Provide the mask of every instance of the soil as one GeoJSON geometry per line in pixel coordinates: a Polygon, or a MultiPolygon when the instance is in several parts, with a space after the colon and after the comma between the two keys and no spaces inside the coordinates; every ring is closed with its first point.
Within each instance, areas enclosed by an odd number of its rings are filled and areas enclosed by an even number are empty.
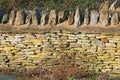
{"type": "Polygon", "coordinates": [[[69,25],[68,26],[67,21],[64,22],[60,24],[54,25],[56,26],[51,26],[47,25],[43,26],[40,25],[36,26],[32,25],[28,26],[27,24],[19,26],[14,26],[6,24],[0,24],[0,31],[3,32],[27,32],[28,31],[33,32],[48,31],[63,30],[75,32],[79,32],[90,33],[103,33],[103,32],[107,33],[105,32],[110,33],[114,33],[112,32],[117,33],[119,33],[120,31],[120,24],[114,25],[115,26],[110,25],[106,27],[101,27],[100,23],[99,23],[95,25],[82,25],[78,27],[76,27],[73,25],[69,25]]]}

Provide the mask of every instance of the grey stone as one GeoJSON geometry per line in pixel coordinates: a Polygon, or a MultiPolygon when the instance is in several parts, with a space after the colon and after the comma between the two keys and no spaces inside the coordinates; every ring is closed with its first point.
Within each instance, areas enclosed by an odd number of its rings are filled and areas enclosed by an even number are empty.
{"type": "Polygon", "coordinates": [[[33,55],[35,52],[31,50],[23,52],[27,55],[33,55]]]}
{"type": "Polygon", "coordinates": [[[51,25],[56,25],[57,23],[57,17],[56,10],[51,10],[50,12],[48,24],[51,25]]]}
{"type": "Polygon", "coordinates": [[[8,23],[9,17],[9,16],[6,12],[3,16],[2,20],[2,24],[8,23]]]}
{"type": "Polygon", "coordinates": [[[119,16],[117,12],[113,13],[111,20],[111,25],[115,25],[119,23],[119,16]]]}
{"type": "Polygon", "coordinates": [[[25,23],[29,25],[33,24],[32,23],[32,12],[31,12],[27,15],[25,23]]]}
{"type": "Polygon", "coordinates": [[[120,6],[120,0],[115,0],[110,6],[109,10],[112,11],[116,11],[116,8],[120,7],[119,4],[120,6]]]}
{"type": "Polygon", "coordinates": [[[12,41],[11,43],[13,44],[17,44],[21,42],[22,40],[22,38],[15,37],[12,41]]]}
{"type": "Polygon", "coordinates": [[[76,43],[70,43],[70,48],[76,48],[81,47],[81,45],[76,43]]]}
{"type": "Polygon", "coordinates": [[[58,23],[61,23],[67,19],[68,11],[59,11],[58,16],[58,23]]]}
{"type": "Polygon", "coordinates": [[[12,25],[14,24],[15,19],[16,15],[16,11],[14,10],[12,10],[9,16],[9,24],[12,25]]]}
{"type": "Polygon", "coordinates": [[[88,25],[90,22],[90,13],[88,9],[85,9],[85,13],[84,20],[84,25],[88,25]]]}
{"type": "Polygon", "coordinates": [[[91,13],[90,24],[97,24],[98,20],[99,14],[96,10],[92,10],[91,13]]]}
{"type": "Polygon", "coordinates": [[[103,48],[105,47],[105,44],[100,41],[101,40],[96,39],[94,40],[93,40],[91,44],[95,46],[97,46],[103,48]]]}
{"type": "Polygon", "coordinates": [[[110,4],[108,0],[106,1],[100,5],[100,11],[107,12],[105,11],[109,11],[110,4]]]}
{"type": "Polygon", "coordinates": [[[80,24],[80,10],[78,6],[76,9],[76,10],[74,18],[74,24],[77,28],[80,24]]]}

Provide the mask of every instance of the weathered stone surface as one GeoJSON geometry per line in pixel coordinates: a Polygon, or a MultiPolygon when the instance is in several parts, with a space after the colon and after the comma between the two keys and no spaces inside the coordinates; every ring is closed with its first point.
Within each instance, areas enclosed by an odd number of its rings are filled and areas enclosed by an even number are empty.
{"type": "Polygon", "coordinates": [[[17,11],[15,20],[14,25],[18,25],[17,26],[25,24],[24,23],[24,14],[23,10],[18,10],[20,11],[17,11]]]}
{"type": "Polygon", "coordinates": [[[116,47],[116,44],[114,43],[106,43],[105,46],[108,47],[116,47]]]}
{"type": "Polygon", "coordinates": [[[77,28],[80,24],[80,10],[78,6],[76,9],[76,10],[74,18],[74,24],[77,28]]]}
{"type": "Polygon", "coordinates": [[[64,35],[59,38],[62,40],[67,40],[68,38],[68,36],[64,36],[64,35]]]}
{"type": "Polygon", "coordinates": [[[50,12],[48,24],[51,25],[56,25],[57,23],[57,17],[56,10],[51,10],[50,12]]]}
{"type": "Polygon", "coordinates": [[[103,48],[105,47],[104,42],[103,44],[100,40],[96,39],[92,41],[92,45],[97,46],[103,48]]]}
{"type": "Polygon", "coordinates": [[[64,16],[65,12],[63,11],[59,11],[58,16],[58,23],[62,23],[64,20],[64,16]]]}
{"type": "Polygon", "coordinates": [[[101,10],[100,15],[100,19],[101,27],[105,27],[109,25],[109,16],[108,12],[102,12],[101,10]]]}
{"type": "Polygon", "coordinates": [[[109,10],[111,11],[115,11],[116,9],[116,7],[115,7],[118,0],[115,0],[110,6],[109,10]]]}
{"type": "Polygon", "coordinates": [[[6,12],[3,16],[2,20],[2,24],[3,24],[7,23],[9,19],[9,16],[6,12]]]}
{"type": "Polygon", "coordinates": [[[100,9],[101,11],[105,11],[105,12],[109,10],[110,4],[108,0],[106,1],[105,2],[101,4],[100,9]]]}
{"type": "Polygon", "coordinates": [[[120,42],[118,42],[117,45],[117,49],[120,49],[120,42]]]}
{"type": "Polygon", "coordinates": [[[32,17],[32,25],[38,25],[39,23],[39,21],[40,15],[38,10],[40,9],[36,8],[32,11],[32,15],[31,13],[32,17]]]}
{"type": "Polygon", "coordinates": [[[9,23],[10,25],[14,25],[14,23],[16,15],[16,11],[13,9],[10,14],[9,17],[9,23]]]}
{"type": "Polygon", "coordinates": [[[41,17],[41,21],[40,22],[42,26],[46,24],[48,20],[47,16],[47,12],[43,11],[42,10],[41,17]]]}
{"type": "Polygon", "coordinates": [[[99,14],[96,10],[92,10],[91,12],[90,23],[91,24],[97,24],[98,20],[99,14]]]}
{"type": "Polygon", "coordinates": [[[103,38],[102,37],[101,42],[106,43],[110,42],[109,41],[109,39],[105,38],[103,38]]]}
{"type": "Polygon", "coordinates": [[[119,23],[119,16],[117,12],[116,12],[112,14],[111,23],[111,25],[115,25],[119,23]]]}
{"type": "Polygon", "coordinates": [[[88,25],[90,22],[90,13],[88,9],[85,9],[85,13],[84,20],[84,25],[88,25]]]}
{"type": "Polygon", "coordinates": [[[69,13],[68,20],[68,24],[71,25],[74,23],[74,12],[70,11],[69,13]]]}
{"type": "Polygon", "coordinates": [[[120,0],[115,0],[110,6],[109,10],[112,11],[120,12],[120,0]]]}
{"type": "Polygon", "coordinates": [[[31,25],[32,23],[32,11],[29,11],[28,15],[27,13],[26,15],[26,19],[25,23],[28,25],[31,25]]]}

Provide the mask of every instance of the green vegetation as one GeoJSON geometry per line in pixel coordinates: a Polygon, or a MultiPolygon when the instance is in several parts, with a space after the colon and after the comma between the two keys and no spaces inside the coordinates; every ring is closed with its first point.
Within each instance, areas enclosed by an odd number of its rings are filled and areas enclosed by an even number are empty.
{"type": "Polygon", "coordinates": [[[13,7],[19,9],[33,9],[34,7],[38,7],[42,9],[51,10],[51,9],[62,10],[60,9],[64,10],[62,9],[67,10],[74,10],[76,6],[79,6],[84,9],[85,8],[89,7],[90,8],[98,8],[99,4],[105,0],[0,0],[0,8],[6,12],[7,12],[13,8],[13,7]]]}

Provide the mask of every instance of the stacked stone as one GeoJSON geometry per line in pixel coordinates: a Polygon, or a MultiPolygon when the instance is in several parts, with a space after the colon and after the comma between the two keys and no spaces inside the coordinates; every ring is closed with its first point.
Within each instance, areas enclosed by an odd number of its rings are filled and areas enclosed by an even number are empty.
{"type": "Polygon", "coordinates": [[[47,66],[51,66],[52,61],[56,60],[60,58],[60,53],[73,53],[75,52],[77,56],[75,58],[76,63],[82,62],[86,64],[88,69],[93,70],[93,69],[97,71],[95,72],[109,72],[113,75],[117,74],[116,75],[120,74],[119,72],[120,68],[119,70],[120,64],[119,66],[120,58],[120,35],[116,33],[96,33],[94,34],[90,33],[86,33],[76,32],[76,33],[65,31],[55,31],[53,32],[49,32],[38,34],[36,33],[32,34],[28,33],[20,34],[5,34],[1,33],[0,38],[0,61],[0,68],[4,67],[9,68],[24,70],[28,70],[32,68],[36,68],[38,64],[42,61],[46,61],[49,60],[47,64],[47,66]]]}

